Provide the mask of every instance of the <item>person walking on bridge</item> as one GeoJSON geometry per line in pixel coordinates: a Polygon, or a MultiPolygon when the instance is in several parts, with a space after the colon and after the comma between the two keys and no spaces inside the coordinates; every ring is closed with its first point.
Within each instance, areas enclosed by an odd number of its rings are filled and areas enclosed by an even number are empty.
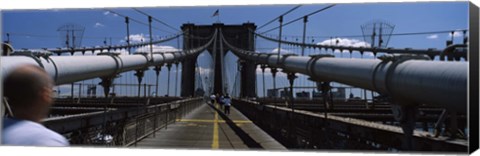
{"type": "Polygon", "coordinates": [[[215,102],[216,96],[214,96],[216,95],[212,93],[212,94],[210,97],[212,106],[215,102]]]}
{"type": "Polygon", "coordinates": [[[224,98],[223,94],[218,95],[220,96],[217,102],[218,102],[222,110],[224,107],[224,98]]]}
{"type": "Polygon", "coordinates": [[[52,88],[54,84],[52,79],[50,77],[42,68],[32,65],[24,65],[15,69],[6,76],[3,81],[4,99],[5,105],[9,106],[11,110],[8,117],[3,118],[2,138],[1,143],[4,145],[14,145],[47,146],[68,146],[69,144],[66,138],[59,134],[47,128],[41,124],[43,119],[47,117],[51,107],[53,104],[53,92],[52,88]]]}
{"type": "Polygon", "coordinates": [[[231,99],[229,95],[230,94],[226,94],[226,97],[225,95],[223,102],[224,100],[224,113],[227,115],[231,114],[230,113],[231,99]]]}

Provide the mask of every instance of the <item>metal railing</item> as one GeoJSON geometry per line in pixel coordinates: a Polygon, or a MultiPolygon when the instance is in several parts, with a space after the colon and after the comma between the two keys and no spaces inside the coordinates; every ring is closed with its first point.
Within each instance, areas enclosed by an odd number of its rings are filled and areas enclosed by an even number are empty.
{"type": "Polygon", "coordinates": [[[203,103],[203,98],[188,98],[190,99],[179,100],[161,104],[140,106],[133,108],[124,108],[73,115],[63,117],[49,118],[44,121],[45,126],[65,136],[72,145],[94,145],[117,146],[135,146],[138,141],[150,135],[155,136],[155,132],[163,128],[168,128],[168,125],[174,123],[178,119],[185,115],[203,103]]]}
{"type": "Polygon", "coordinates": [[[266,105],[257,102],[244,99],[233,99],[232,105],[262,129],[286,147],[290,149],[331,149],[354,150],[376,150],[395,151],[402,150],[425,151],[467,152],[468,144],[466,140],[454,139],[449,139],[446,137],[439,137],[435,138],[431,133],[415,130],[413,136],[413,149],[405,149],[404,145],[406,142],[405,135],[400,127],[396,126],[388,125],[357,119],[337,116],[330,114],[326,115],[296,109],[293,113],[289,108],[266,105]]]}

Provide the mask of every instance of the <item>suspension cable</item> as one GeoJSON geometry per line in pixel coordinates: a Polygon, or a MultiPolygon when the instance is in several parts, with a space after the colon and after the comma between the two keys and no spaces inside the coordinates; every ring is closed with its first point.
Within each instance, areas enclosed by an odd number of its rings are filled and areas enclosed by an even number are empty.
{"type": "MultiPolygon", "coordinates": [[[[141,21],[127,16],[114,11],[107,9],[103,9],[117,15],[125,18],[128,17],[129,19],[130,20],[143,25],[148,26],[149,26],[149,24],[142,22],[141,21]]],[[[160,31],[166,32],[171,34],[175,34],[169,31],[167,31],[163,29],[162,29],[152,26],[151,27],[153,28],[160,31]]]]}
{"type": "Polygon", "coordinates": [[[147,16],[153,17],[151,18],[158,22],[176,31],[180,31],[180,30],[175,28],[168,24],[150,15],[138,9],[134,8],[131,8],[138,12],[147,16]]]}
{"type": "Polygon", "coordinates": [[[264,34],[271,31],[275,30],[281,27],[286,26],[294,22],[301,20],[306,16],[310,16],[316,14],[320,12],[328,9],[334,6],[335,6],[335,4],[331,4],[333,5],[330,5],[326,7],[323,8],[311,13],[298,18],[293,20],[281,25],[282,26],[278,26],[274,28],[268,30],[262,33],[263,34],[264,34]]]}
{"type": "Polygon", "coordinates": [[[303,46],[311,48],[328,49],[332,49],[332,51],[337,50],[344,51],[342,50],[355,51],[365,52],[382,53],[395,53],[416,54],[425,54],[429,56],[433,56],[438,55],[442,52],[440,50],[432,49],[413,49],[409,48],[401,49],[388,48],[368,47],[355,47],[347,46],[327,45],[311,44],[307,43],[303,44],[303,43],[287,41],[279,39],[270,38],[260,34],[255,34],[258,36],[267,40],[274,42],[278,42],[289,45],[298,46],[303,46]]]}
{"type": "Polygon", "coordinates": [[[280,18],[282,16],[284,16],[297,9],[303,5],[298,5],[293,8],[284,13],[268,22],[264,24],[258,28],[256,29],[258,30],[264,27],[280,18]]]}
{"type": "MultiPolygon", "coordinates": [[[[434,34],[449,33],[454,32],[458,32],[469,31],[466,29],[457,29],[453,30],[444,30],[436,31],[418,32],[412,32],[398,33],[394,33],[387,36],[398,36],[417,35],[423,35],[434,34]]],[[[358,38],[366,36],[364,35],[345,35],[341,36],[335,36],[335,38],[358,38]]],[[[331,36],[305,36],[308,38],[329,38],[333,36],[331,36]]],[[[283,35],[281,36],[290,37],[301,37],[303,36],[297,35],[283,35]]],[[[261,33],[265,36],[271,36],[271,35],[261,33]]]]}
{"type": "MultiPolygon", "coordinates": [[[[131,44],[129,45],[131,46],[126,45],[108,46],[95,47],[87,48],[68,49],[47,49],[47,51],[51,51],[53,53],[62,53],[76,51],[96,51],[100,50],[117,49],[121,49],[131,47],[135,47],[146,46],[150,44],[149,42],[139,42],[141,43],[131,44]]],[[[172,40],[180,36],[181,35],[183,35],[183,32],[182,34],[178,34],[172,37],[163,39],[161,40],[153,41],[152,44],[158,44],[172,40]]]]}

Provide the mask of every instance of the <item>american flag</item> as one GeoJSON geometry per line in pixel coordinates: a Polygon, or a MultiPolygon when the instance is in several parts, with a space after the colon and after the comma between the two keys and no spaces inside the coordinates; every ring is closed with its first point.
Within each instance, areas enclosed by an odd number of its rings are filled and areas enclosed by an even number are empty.
{"type": "Polygon", "coordinates": [[[212,17],[217,16],[219,16],[219,9],[218,9],[213,13],[212,17]]]}

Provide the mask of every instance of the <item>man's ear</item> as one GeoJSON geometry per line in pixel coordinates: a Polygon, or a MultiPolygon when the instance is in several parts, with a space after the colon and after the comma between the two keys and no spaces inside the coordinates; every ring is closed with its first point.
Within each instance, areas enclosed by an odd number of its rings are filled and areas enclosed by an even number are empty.
{"type": "Polygon", "coordinates": [[[42,103],[47,104],[49,106],[53,103],[52,90],[48,87],[44,87],[39,95],[40,95],[40,99],[42,103]]]}

